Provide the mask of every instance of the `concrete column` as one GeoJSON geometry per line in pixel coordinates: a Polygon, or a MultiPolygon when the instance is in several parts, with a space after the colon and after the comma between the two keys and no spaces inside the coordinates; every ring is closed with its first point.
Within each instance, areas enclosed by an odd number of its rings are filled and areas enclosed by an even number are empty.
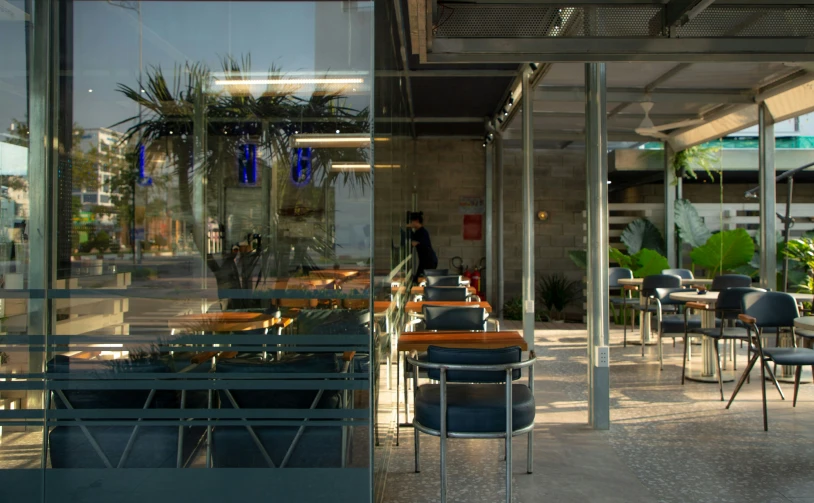
{"type": "Polygon", "coordinates": [[[496,291],[494,282],[495,276],[495,249],[494,203],[494,144],[487,144],[485,155],[485,206],[486,220],[485,224],[486,230],[485,234],[486,252],[486,271],[481,273],[486,283],[485,293],[488,300],[494,301],[496,291]]]}
{"type": "Polygon", "coordinates": [[[496,274],[497,292],[497,307],[499,314],[500,322],[504,321],[503,307],[505,303],[505,274],[504,265],[505,261],[504,250],[504,175],[503,152],[502,136],[497,134],[494,141],[495,155],[495,165],[497,176],[497,266],[496,274]]]}
{"type": "Polygon", "coordinates": [[[522,83],[522,133],[523,155],[522,190],[523,213],[522,256],[522,286],[523,308],[523,335],[530,349],[534,347],[535,308],[535,284],[534,225],[535,217],[533,176],[534,172],[534,147],[533,143],[534,135],[533,109],[534,93],[531,81],[532,73],[529,69],[523,72],[522,83]]]}
{"type": "Polygon", "coordinates": [[[664,233],[667,258],[669,265],[673,268],[680,267],[680,259],[677,249],[677,234],[675,228],[675,204],[677,196],[677,178],[672,168],[671,160],[672,152],[667,142],[664,143],[664,233]]]}
{"type": "Polygon", "coordinates": [[[608,429],[610,425],[609,414],[609,386],[608,347],[609,343],[608,242],[609,233],[608,220],[608,189],[606,91],[606,73],[604,63],[588,63],[585,68],[586,108],[586,161],[588,254],[587,283],[588,300],[587,304],[589,401],[589,423],[596,429],[608,429]]]}
{"type": "Polygon", "coordinates": [[[759,167],[760,199],[760,233],[759,237],[760,257],[760,286],[773,291],[777,290],[776,222],[775,142],[774,121],[765,103],[760,103],[759,108],[759,167]]]}

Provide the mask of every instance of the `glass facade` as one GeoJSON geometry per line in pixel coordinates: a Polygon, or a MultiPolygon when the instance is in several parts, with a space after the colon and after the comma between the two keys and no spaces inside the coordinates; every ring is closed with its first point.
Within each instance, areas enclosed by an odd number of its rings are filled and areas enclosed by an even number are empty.
{"type": "Polygon", "coordinates": [[[405,215],[411,207],[409,117],[398,44],[399,20],[391,2],[325,1],[264,2],[187,1],[8,0],[0,9],[0,181],[0,274],[0,500],[25,502],[172,501],[294,500],[305,501],[372,501],[374,444],[387,431],[373,428],[380,364],[390,356],[391,282],[410,268],[405,215]]]}

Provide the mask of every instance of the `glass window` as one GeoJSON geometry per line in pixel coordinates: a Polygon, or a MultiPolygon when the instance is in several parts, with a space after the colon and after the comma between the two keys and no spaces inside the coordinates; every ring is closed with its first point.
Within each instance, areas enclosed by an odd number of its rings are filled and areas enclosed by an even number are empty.
{"type": "Polygon", "coordinates": [[[0,199],[0,259],[4,272],[0,375],[16,377],[0,388],[0,493],[17,501],[55,501],[64,494],[81,495],[83,502],[110,501],[126,486],[129,499],[177,503],[179,485],[188,501],[229,500],[237,487],[243,499],[261,501],[276,493],[294,501],[370,501],[374,382],[370,375],[385,350],[371,301],[390,297],[390,287],[378,289],[373,275],[372,144],[392,138],[372,138],[373,2],[230,2],[226,1],[104,2],[93,0],[30,2],[8,0],[23,16],[11,22],[0,16],[0,57],[0,124],[6,124],[0,170],[8,195],[0,199]],[[53,227],[54,235],[33,230],[53,227]]]}

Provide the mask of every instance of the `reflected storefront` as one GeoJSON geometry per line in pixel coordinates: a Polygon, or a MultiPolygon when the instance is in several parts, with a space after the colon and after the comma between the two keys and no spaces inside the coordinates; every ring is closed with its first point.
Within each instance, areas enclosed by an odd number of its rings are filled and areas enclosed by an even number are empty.
{"type": "Polygon", "coordinates": [[[404,231],[404,212],[410,209],[407,115],[401,79],[374,79],[375,69],[397,69],[392,5],[360,1],[187,1],[9,0],[0,3],[0,149],[0,275],[0,500],[25,502],[168,501],[292,500],[307,501],[372,501],[377,376],[390,351],[388,331],[392,280],[410,266],[404,231]]]}

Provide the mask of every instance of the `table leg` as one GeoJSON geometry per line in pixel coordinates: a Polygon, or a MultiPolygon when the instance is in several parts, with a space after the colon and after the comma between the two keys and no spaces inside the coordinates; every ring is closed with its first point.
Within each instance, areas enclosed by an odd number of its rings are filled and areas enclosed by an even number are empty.
{"type": "MultiPolygon", "coordinates": [[[[699,382],[718,383],[715,347],[715,341],[711,338],[705,336],[702,338],[701,359],[701,369],[688,368],[686,378],[687,379],[699,382]]],[[[715,311],[703,311],[701,314],[702,328],[715,328],[715,311]]],[[[727,382],[734,381],[735,376],[734,371],[728,370],[722,370],[722,381],[727,382]]]]}
{"type": "MultiPolygon", "coordinates": [[[[780,382],[787,383],[793,383],[794,381],[796,367],[790,366],[784,366],[778,365],[775,372],[776,379],[780,382]]],[[[780,335],[779,343],[779,347],[793,347],[793,334],[785,332],[780,335]]],[[[811,378],[808,377],[808,368],[804,368],[803,371],[800,382],[804,383],[811,382],[811,378]]],[[[806,338],[804,343],[806,346],[810,346],[806,338]]],[[[769,334],[768,340],[771,341],[773,334],[769,334]]]]}
{"type": "Polygon", "coordinates": [[[640,296],[639,301],[641,307],[640,312],[640,341],[630,341],[630,343],[637,345],[645,344],[646,345],[654,345],[656,342],[652,336],[651,329],[651,313],[645,311],[644,308],[646,304],[646,299],[644,296],[640,296]]]}

